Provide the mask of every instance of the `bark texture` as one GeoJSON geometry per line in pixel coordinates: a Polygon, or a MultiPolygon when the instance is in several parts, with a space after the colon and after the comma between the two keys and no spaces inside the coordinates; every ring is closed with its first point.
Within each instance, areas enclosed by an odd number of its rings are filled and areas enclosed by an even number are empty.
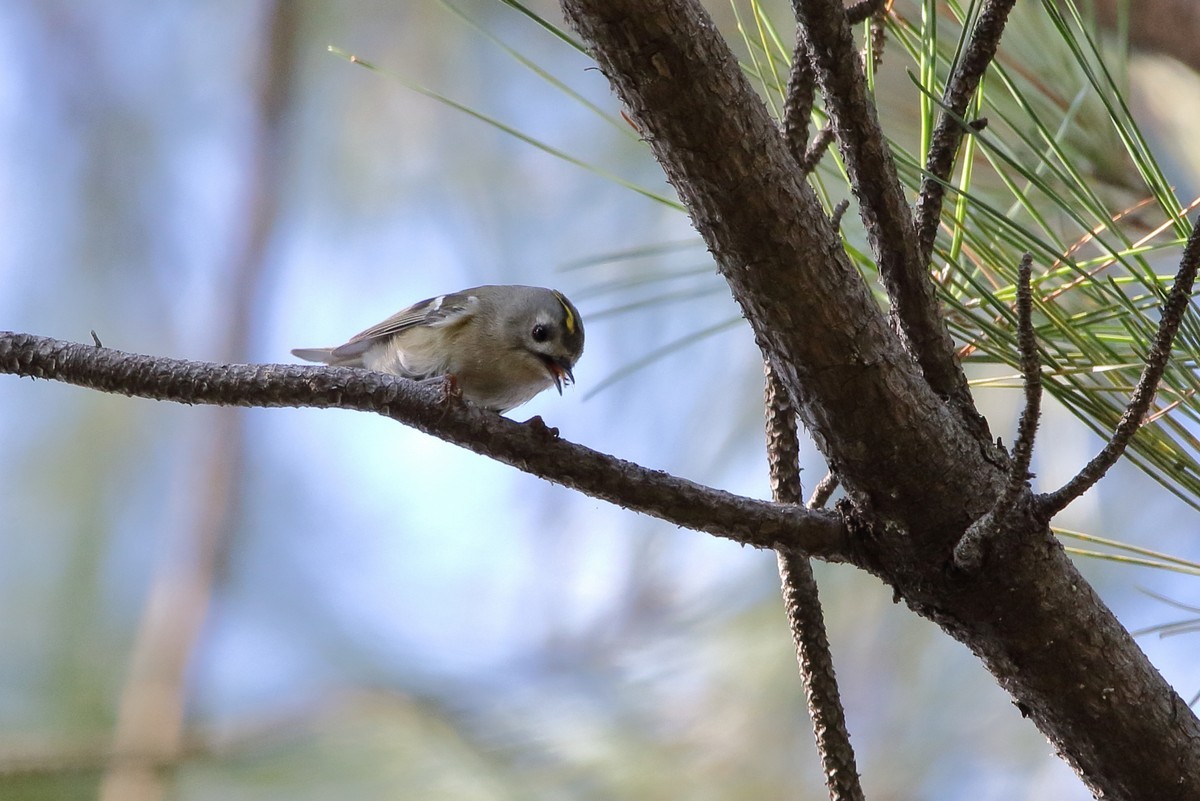
{"type": "Polygon", "coordinates": [[[812,194],[800,180],[783,138],[703,9],[693,0],[561,0],[567,19],[580,32],[685,203],[804,423],[848,491],[850,512],[861,527],[852,532],[854,560],[893,586],[901,599],[971,648],[1098,796],[1115,799],[1200,798],[1200,724],[1076,570],[1032,508],[1027,489],[984,550],[979,569],[966,572],[953,565],[953,548],[968,527],[991,507],[1003,486],[1008,460],[930,387],[912,355],[886,321],[848,260],[812,194]]]}
{"type": "MultiPolygon", "coordinates": [[[[842,704],[816,581],[809,557],[802,554],[780,550],[778,559],[785,613],[789,622],[819,757],[831,801],[863,801],[864,796],[842,704]]],[[[773,500],[783,503],[800,503],[802,499],[799,458],[799,435],[795,413],[782,386],[768,364],[765,371],[765,418],[768,461],[773,500]]]]}
{"type": "Polygon", "coordinates": [[[952,400],[960,412],[967,414],[972,422],[979,422],[966,379],[955,357],[952,340],[942,320],[933,283],[929,280],[913,223],[896,170],[891,150],[882,132],[874,105],[867,91],[861,60],[842,5],[820,0],[794,0],[800,35],[825,101],[881,277],[886,284],[898,330],[932,390],[940,396],[952,400]]]}
{"type": "Polygon", "coordinates": [[[92,389],[158,400],[228,406],[337,408],[379,413],[421,431],[554,482],[694,530],[705,531],[756,547],[792,549],[835,561],[846,561],[851,557],[846,527],[837,514],[743,497],[640,466],[565,440],[536,417],[522,424],[445,396],[435,387],[365,370],[287,365],[216,364],[146,356],[24,334],[0,331],[0,373],[57,380],[92,389]]]}

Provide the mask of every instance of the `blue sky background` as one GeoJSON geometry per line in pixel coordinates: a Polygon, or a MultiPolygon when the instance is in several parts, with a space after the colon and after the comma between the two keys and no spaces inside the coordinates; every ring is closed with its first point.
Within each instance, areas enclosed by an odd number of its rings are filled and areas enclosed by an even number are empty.
{"type": "MultiPolygon", "coordinates": [[[[665,525],[553,486],[378,418],[341,411],[248,409],[231,540],[187,675],[187,721],[227,748],[185,764],[174,777],[177,798],[296,798],[337,788],[359,797],[659,798],[797,797],[822,797],[771,555],[665,525]]],[[[326,51],[332,43],[654,190],[669,193],[656,166],[638,142],[566,99],[436,3],[305,2],[282,137],[279,210],[265,250],[246,359],[288,363],[290,347],[335,344],[416,299],[486,282],[554,285],[575,300],[587,323],[587,350],[564,397],[548,392],[510,416],[541,415],[570,440],[742,494],[768,496],[760,423],[761,370],[748,328],[733,324],[590,396],[588,392],[650,350],[738,317],[736,307],[698,244],[635,260],[583,263],[617,251],[696,239],[684,215],[563,162],[326,51]],[[613,315],[605,312],[667,292],[690,296],[613,315]],[[670,282],[645,282],[666,271],[689,273],[670,282]]],[[[183,358],[220,360],[251,206],[267,7],[256,2],[10,2],[0,9],[0,328],[88,342],[91,329],[111,348],[183,358]]],[[[153,577],[190,557],[183,533],[199,512],[202,457],[215,433],[215,410],[133,400],[11,377],[0,382],[0,681],[0,760],[106,742],[153,577]]],[[[900,607],[876,580],[843,567],[818,566],[849,717],[871,798],[997,798],[1089,797],[967,651],[900,607]]],[[[1064,516],[1060,524],[1200,560],[1195,514],[1124,465],[1064,516]]],[[[487,28],[615,115],[618,104],[590,62],[499,3],[461,4],[487,28]]],[[[1194,603],[1196,578],[1085,560],[1081,568],[1132,629],[1187,617],[1138,591],[1139,586],[1194,603]]],[[[1047,488],[1065,480],[1098,446],[1084,428],[1052,410],[1034,468],[1047,488]]],[[[1186,699],[1200,690],[1191,636],[1141,642],[1186,699]]],[[[14,797],[94,797],[99,771],[76,770],[9,785],[14,797]]],[[[996,389],[979,395],[995,432],[1011,440],[1019,397],[996,389]]],[[[1186,148],[1159,133],[1158,145],[1185,187],[1197,183],[1186,148]]],[[[1151,130],[1172,130],[1153,101],[1140,108],[1151,130]]],[[[825,473],[813,447],[805,445],[807,484],[825,473]]],[[[1180,94],[1196,93],[1195,80],[1172,73],[1180,94]]]]}

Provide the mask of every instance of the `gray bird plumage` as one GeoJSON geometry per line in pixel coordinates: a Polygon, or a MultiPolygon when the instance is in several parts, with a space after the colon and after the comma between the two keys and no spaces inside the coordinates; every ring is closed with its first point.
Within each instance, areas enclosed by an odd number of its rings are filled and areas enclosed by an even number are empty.
{"type": "Polygon", "coordinates": [[[309,361],[381,371],[417,380],[453,375],[465,399],[501,413],[521,405],[552,385],[561,393],[564,383],[574,383],[573,369],[584,347],[583,325],[577,310],[562,293],[544,288],[512,285],[487,285],[419,301],[334,348],[294,349],[293,355],[309,361]]]}

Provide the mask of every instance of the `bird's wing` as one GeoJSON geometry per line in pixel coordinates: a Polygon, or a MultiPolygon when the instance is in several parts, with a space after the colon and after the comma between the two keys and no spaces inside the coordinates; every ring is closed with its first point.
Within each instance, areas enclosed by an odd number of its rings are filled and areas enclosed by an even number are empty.
{"type": "Polygon", "coordinates": [[[477,309],[480,300],[474,294],[454,293],[423,300],[400,311],[383,321],[357,334],[344,344],[333,349],[332,355],[341,358],[359,355],[381,340],[417,326],[442,327],[458,325],[466,321],[477,309]]]}

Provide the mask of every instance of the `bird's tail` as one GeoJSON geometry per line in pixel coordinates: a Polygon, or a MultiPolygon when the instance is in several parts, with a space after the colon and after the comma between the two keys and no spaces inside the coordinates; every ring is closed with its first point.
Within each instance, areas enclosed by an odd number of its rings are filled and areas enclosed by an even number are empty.
{"type": "Polygon", "coordinates": [[[361,354],[335,356],[332,348],[307,348],[305,349],[294,349],[290,352],[295,356],[306,361],[322,363],[332,366],[362,367],[361,354]]]}

